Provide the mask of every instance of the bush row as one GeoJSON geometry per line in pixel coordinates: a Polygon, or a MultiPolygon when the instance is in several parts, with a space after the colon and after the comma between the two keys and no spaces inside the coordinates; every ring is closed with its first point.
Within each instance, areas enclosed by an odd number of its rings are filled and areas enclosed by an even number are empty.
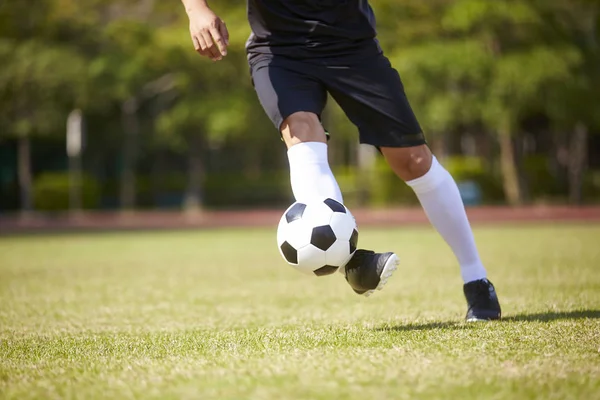
{"type": "MultiPolygon", "coordinates": [[[[205,177],[201,202],[208,208],[284,207],[293,201],[287,171],[278,171],[250,178],[239,174],[212,173],[205,177]]],[[[336,169],[335,173],[348,206],[364,205],[374,207],[405,205],[417,205],[417,199],[410,187],[396,177],[383,160],[379,159],[372,170],[360,172],[353,168],[336,169]]],[[[498,204],[504,201],[501,176],[488,172],[480,158],[455,157],[444,160],[444,165],[458,182],[463,198],[467,204],[498,204]]],[[[151,177],[141,176],[136,179],[136,201],[139,208],[178,208],[182,206],[186,188],[186,177],[183,173],[161,178],[160,183],[151,177]]],[[[69,203],[69,178],[67,173],[46,173],[39,176],[34,183],[35,208],[41,211],[67,210],[69,203]]],[[[564,199],[566,190],[555,177],[544,159],[531,157],[524,164],[524,170],[528,177],[530,197],[534,200],[553,198],[564,199]]],[[[118,208],[118,181],[100,181],[89,175],[84,175],[82,181],[82,200],[84,209],[118,208]]],[[[598,199],[600,195],[600,172],[589,172],[585,178],[584,193],[587,199],[598,199]]]]}

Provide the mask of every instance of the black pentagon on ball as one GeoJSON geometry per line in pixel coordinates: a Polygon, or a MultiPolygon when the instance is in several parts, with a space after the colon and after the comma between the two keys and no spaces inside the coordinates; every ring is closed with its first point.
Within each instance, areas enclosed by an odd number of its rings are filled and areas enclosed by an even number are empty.
{"type": "Polygon", "coordinates": [[[314,271],[313,271],[315,275],[320,276],[324,276],[329,275],[335,273],[338,269],[340,267],[334,266],[326,265],[322,267],[314,271]]]}
{"type": "Polygon", "coordinates": [[[324,251],[328,250],[333,244],[336,240],[335,233],[329,225],[320,226],[313,228],[311,239],[310,243],[314,246],[324,251]]]}
{"type": "Polygon", "coordinates": [[[339,202],[333,199],[329,198],[328,198],[323,202],[334,212],[346,213],[346,208],[339,202]]]}
{"type": "Polygon", "coordinates": [[[353,251],[356,251],[358,240],[358,231],[355,229],[352,234],[350,238],[350,252],[351,254],[355,252],[353,251]]]}
{"type": "Polygon", "coordinates": [[[286,241],[280,246],[282,252],[285,258],[288,262],[293,264],[297,264],[298,262],[297,250],[286,241]]]}
{"type": "Polygon", "coordinates": [[[306,204],[300,203],[296,203],[287,211],[285,216],[288,223],[290,223],[296,220],[301,219],[304,212],[306,208],[306,204]]]}

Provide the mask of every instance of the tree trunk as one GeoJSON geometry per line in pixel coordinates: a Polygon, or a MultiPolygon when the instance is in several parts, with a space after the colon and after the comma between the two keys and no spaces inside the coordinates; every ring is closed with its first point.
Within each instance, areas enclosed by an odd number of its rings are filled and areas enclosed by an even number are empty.
{"type": "Polygon", "coordinates": [[[132,210],[135,206],[136,188],[135,169],[137,150],[137,139],[139,132],[139,125],[137,115],[138,104],[136,98],[131,98],[124,102],[122,106],[123,128],[124,132],[123,155],[121,176],[120,189],[120,205],[122,210],[132,210]]]}
{"type": "Polygon", "coordinates": [[[370,194],[373,190],[372,185],[373,180],[376,173],[377,149],[371,145],[363,144],[358,144],[357,153],[358,174],[357,175],[357,189],[356,198],[357,206],[367,206],[370,201],[370,194]]]}
{"type": "Polygon", "coordinates": [[[154,206],[158,208],[162,208],[164,206],[163,201],[163,196],[168,195],[168,190],[165,189],[164,181],[165,183],[164,171],[166,170],[165,165],[165,156],[163,151],[159,149],[155,152],[154,157],[154,161],[151,168],[151,185],[152,195],[154,202],[154,206]]]}
{"type": "Polygon", "coordinates": [[[551,150],[549,158],[552,172],[558,181],[558,185],[561,193],[568,193],[568,161],[569,159],[568,154],[567,135],[560,131],[553,131],[548,135],[552,138],[551,143],[551,150]]]}
{"type": "Polygon", "coordinates": [[[480,149],[479,153],[483,160],[484,167],[487,172],[491,174],[495,170],[497,160],[495,156],[493,134],[487,130],[482,132],[481,136],[480,149]]]}
{"type": "Polygon", "coordinates": [[[261,174],[261,154],[259,146],[254,145],[254,146],[248,148],[245,157],[245,165],[243,173],[246,178],[251,180],[258,179],[261,174]]]}
{"type": "MultiPolygon", "coordinates": [[[[522,161],[525,157],[525,147],[524,142],[522,137],[517,140],[513,137],[513,144],[515,151],[515,166],[517,171],[517,175],[519,179],[519,186],[520,192],[521,204],[529,202],[531,195],[531,191],[530,187],[529,178],[526,172],[523,167],[523,163],[522,161]]],[[[535,179],[533,176],[531,179],[535,179]]]]}
{"type": "Polygon", "coordinates": [[[432,151],[439,160],[443,160],[447,158],[448,154],[448,147],[446,139],[446,135],[441,134],[431,133],[430,136],[432,139],[430,140],[431,146],[432,151]]]}
{"type": "Polygon", "coordinates": [[[500,151],[500,161],[503,180],[503,186],[507,202],[513,206],[523,204],[523,192],[521,187],[517,161],[517,157],[512,136],[507,132],[501,132],[499,137],[500,151]]]}
{"type": "Polygon", "coordinates": [[[568,167],[569,185],[569,200],[571,204],[581,205],[583,201],[583,179],[587,166],[588,132],[588,128],[583,123],[579,123],[575,128],[570,144],[568,167]]]}
{"type": "Polygon", "coordinates": [[[199,138],[192,138],[190,142],[188,160],[188,183],[184,201],[184,210],[189,213],[193,214],[198,213],[202,210],[202,189],[204,178],[204,168],[201,155],[201,148],[199,138]]]}
{"type": "Polygon", "coordinates": [[[19,137],[18,146],[18,178],[20,191],[21,209],[23,215],[26,215],[33,210],[33,200],[31,162],[31,153],[30,138],[26,135],[19,137]]]}

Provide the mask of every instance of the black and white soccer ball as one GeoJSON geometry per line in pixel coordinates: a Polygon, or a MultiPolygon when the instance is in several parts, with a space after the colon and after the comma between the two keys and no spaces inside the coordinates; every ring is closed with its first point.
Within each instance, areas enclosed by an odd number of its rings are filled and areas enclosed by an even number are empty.
{"type": "Polygon", "coordinates": [[[332,274],[348,262],[356,250],[358,238],[358,231],[355,219],[349,210],[341,203],[330,198],[305,203],[295,202],[284,213],[279,223],[277,233],[277,242],[280,253],[286,262],[299,271],[311,275],[322,276],[332,274]]]}

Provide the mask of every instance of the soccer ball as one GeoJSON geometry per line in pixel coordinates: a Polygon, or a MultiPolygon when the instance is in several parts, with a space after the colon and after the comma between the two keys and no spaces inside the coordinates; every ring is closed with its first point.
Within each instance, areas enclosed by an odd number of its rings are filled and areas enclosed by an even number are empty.
{"type": "Polygon", "coordinates": [[[332,274],[348,262],[356,250],[358,238],[358,231],[355,219],[349,210],[342,203],[330,198],[305,203],[295,202],[285,211],[279,222],[277,233],[277,243],[281,255],[287,263],[299,271],[306,274],[320,276],[332,274]]]}

